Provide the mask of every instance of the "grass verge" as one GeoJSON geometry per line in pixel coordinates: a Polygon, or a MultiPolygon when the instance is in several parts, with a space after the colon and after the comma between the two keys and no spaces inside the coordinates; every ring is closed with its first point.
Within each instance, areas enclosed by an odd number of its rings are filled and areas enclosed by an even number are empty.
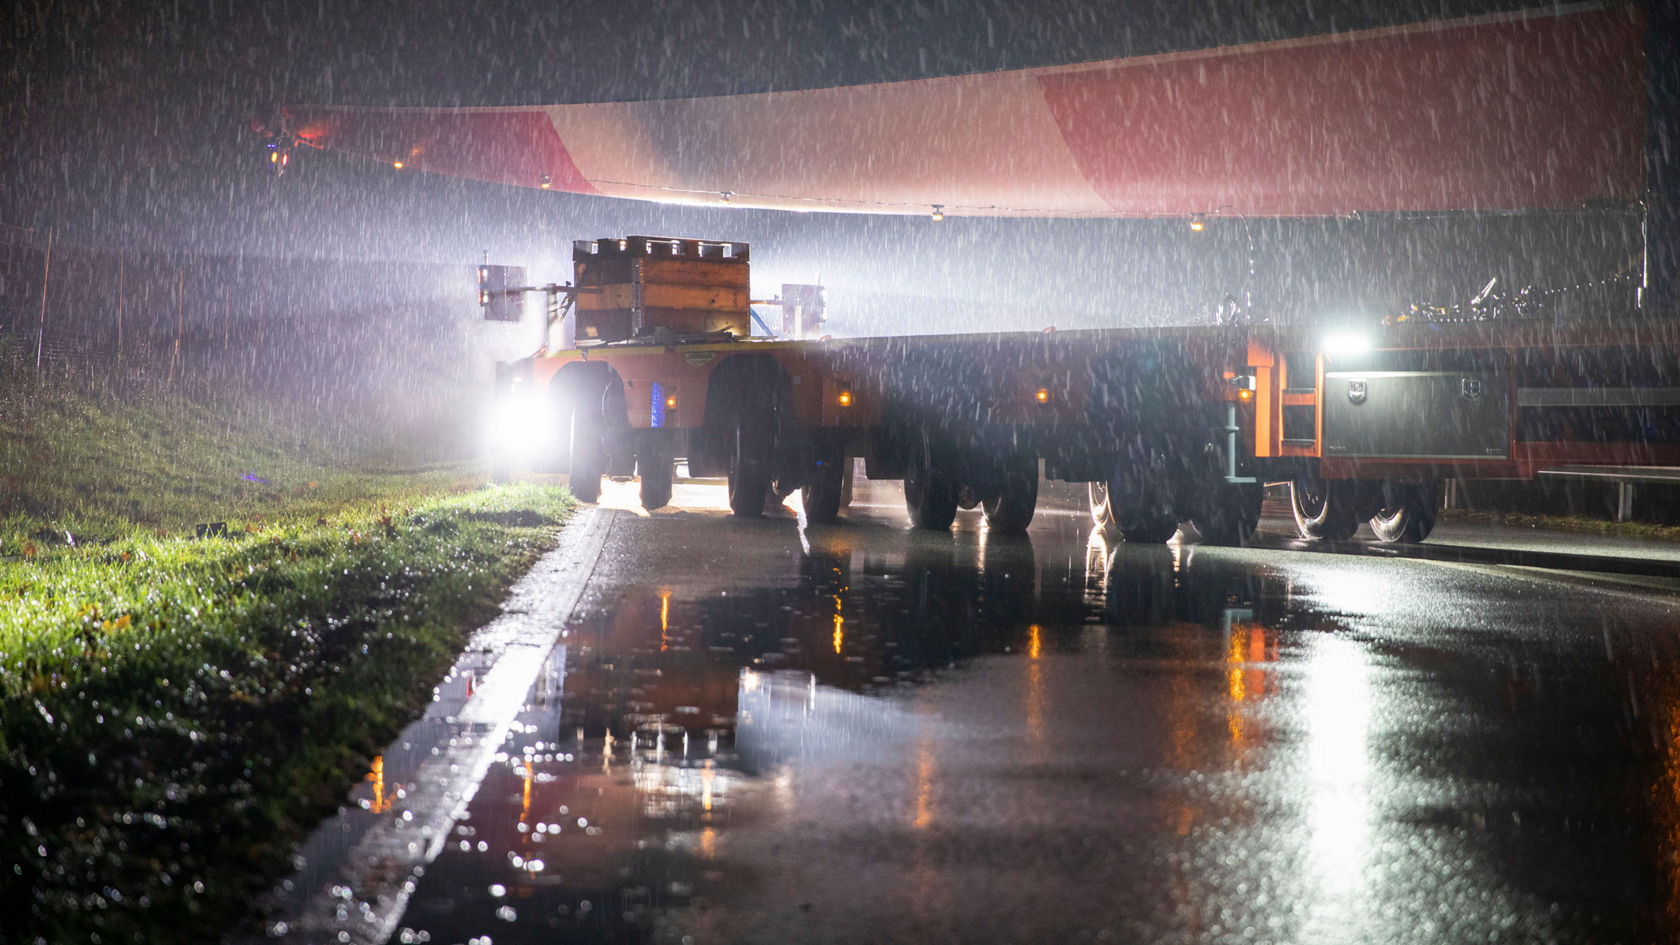
{"type": "Polygon", "coordinates": [[[1576,516],[1544,515],[1513,512],[1464,510],[1443,510],[1440,514],[1441,520],[1467,524],[1495,525],[1569,532],[1606,537],[1680,542],[1680,525],[1669,525],[1643,522],[1621,522],[1576,516]]]}
{"type": "Polygon", "coordinates": [[[174,403],[100,404],[79,393],[37,390],[21,420],[14,389],[0,393],[0,431],[30,423],[30,449],[9,445],[0,460],[8,486],[0,520],[0,779],[0,941],[197,942],[218,940],[286,866],[290,846],[340,801],[368,758],[420,710],[468,632],[494,615],[507,587],[549,546],[571,503],[563,490],[534,486],[479,489],[469,471],[441,469],[410,475],[375,474],[275,443],[298,434],[265,422],[229,423],[217,410],[174,403]],[[137,435],[153,441],[156,453],[125,467],[123,489],[98,487],[111,470],[73,468],[125,451],[137,435]],[[194,519],[226,520],[226,534],[199,539],[194,519]]]}

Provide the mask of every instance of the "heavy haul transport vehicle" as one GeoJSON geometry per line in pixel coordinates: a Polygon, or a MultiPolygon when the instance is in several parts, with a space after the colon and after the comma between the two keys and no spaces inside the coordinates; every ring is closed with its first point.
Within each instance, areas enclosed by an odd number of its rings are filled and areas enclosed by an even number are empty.
{"type": "MultiPolygon", "coordinates": [[[[746,244],[662,237],[620,237],[576,244],[572,284],[546,288],[551,322],[572,333],[501,369],[503,387],[560,418],[523,426],[544,467],[571,471],[578,495],[594,498],[602,476],[641,476],[644,505],[667,503],[677,457],[696,475],[727,478],[736,514],[759,515],[765,499],[803,489],[807,516],[820,523],[838,516],[853,459],[873,478],[903,479],[909,516],[921,528],[947,528],[957,508],[982,506],[993,529],[1020,530],[1031,520],[1040,476],[1089,484],[1094,519],[1136,540],[1162,540],[1186,519],[1208,540],[1240,542],[1255,523],[1264,483],[1290,483],[1297,527],[1307,538],[1344,539],[1366,521],[1380,540],[1413,542],[1428,535],[1444,484],[1476,478],[1525,478],[1571,466],[1680,465],[1680,204],[1679,11],[1661,2],[1583,3],[1077,63],[854,86],[681,99],[455,108],[290,105],[263,126],[277,167],[303,146],[384,163],[393,174],[433,173],[548,191],[696,206],[932,216],[1095,218],[1261,219],[1622,213],[1642,234],[1638,263],[1617,286],[1627,298],[1560,319],[1518,292],[1500,306],[1485,292],[1461,311],[1427,311],[1336,340],[1306,326],[1263,322],[1248,304],[1220,323],[1174,328],[821,340],[816,332],[754,341],[746,244]]],[[[486,266],[488,302],[524,281],[486,266]]]]}
{"type": "MultiPolygon", "coordinates": [[[[497,368],[503,393],[546,405],[548,418],[518,434],[539,443],[538,463],[571,474],[572,488],[586,502],[598,497],[602,476],[641,477],[641,504],[652,510],[668,503],[678,460],[695,476],[726,479],[733,513],[749,517],[798,489],[809,521],[825,524],[838,517],[856,458],[870,479],[902,479],[909,518],[920,528],[949,528],[958,509],[980,506],[993,530],[1023,531],[1032,520],[1040,477],[1089,484],[1094,521],[1134,541],[1163,541],[1189,520],[1207,542],[1241,543],[1257,523],[1264,483],[1289,483],[1297,529],[1309,539],[1345,540],[1364,522],[1381,541],[1420,541],[1432,529],[1445,481],[1532,478],[1544,470],[1577,465],[1680,466],[1680,324],[1637,315],[1558,320],[1482,309],[1453,319],[1425,315],[1326,337],[1305,327],[1239,322],[1168,329],[1120,329],[842,339],[771,340],[751,338],[750,249],[745,243],[634,236],[575,243],[573,284],[547,287],[549,331],[571,318],[575,341],[497,368]]],[[[481,301],[488,306],[530,288],[489,266],[481,270],[481,301]]]]}

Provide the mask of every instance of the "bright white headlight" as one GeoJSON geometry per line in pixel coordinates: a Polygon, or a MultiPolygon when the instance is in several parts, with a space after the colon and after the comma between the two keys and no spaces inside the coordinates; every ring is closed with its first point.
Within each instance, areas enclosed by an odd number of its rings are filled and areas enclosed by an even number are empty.
{"type": "Polygon", "coordinates": [[[1370,338],[1362,334],[1347,332],[1327,335],[1321,341],[1320,347],[1322,352],[1332,355],[1346,355],[1362,353],[1370,350],[1372,346],[1370,338]]]}

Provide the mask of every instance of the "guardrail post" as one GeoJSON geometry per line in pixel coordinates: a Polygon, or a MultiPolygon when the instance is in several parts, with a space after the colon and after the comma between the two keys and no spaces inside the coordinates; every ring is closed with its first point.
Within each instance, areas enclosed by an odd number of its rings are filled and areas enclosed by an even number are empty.
{"type": "Polygon", "coordinates": [[[1617,482],[1617,506],[1616,521],[1621,522],[1627,522],[1632,520],[1635,488],[1634,484],[1625,480],[1617,482]]]}

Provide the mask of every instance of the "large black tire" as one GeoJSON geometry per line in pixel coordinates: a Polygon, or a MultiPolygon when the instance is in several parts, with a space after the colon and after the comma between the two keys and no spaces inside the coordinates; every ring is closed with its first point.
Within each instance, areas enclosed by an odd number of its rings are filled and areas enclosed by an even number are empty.
{"type": "Polygon", "coordinates": [[[742,410],[736,416],[728,480],[729,503],[734,516],[744,518],[758,518],[763,516],[770,486],[772,439],[769,422],[742,410]]]}
{"type": "Polygon", "coordinates": [[[594,503],[598,501],[601,489],[601,478],[605,471],[606,456],[602,433],[602,423],[599,411],[587,403],[573,408],[569,425],[570,488],[574,496],[581,502],[594,503]]]}
{"type": "Polygon", "coordinates": [[[1303,538],[1311,540],[1344,541],[1352,537],[1358,527],[1356,484],[1350,481],[1302,480],[1291,482],[1291,504],[1298,534],[1303,538]]]}
{"type": "Polygon", "coordinates": [[[1176,517],[1167,512],[1153,508],[1116,508],[1116,528],[1127,543],[1158,544],[1168,541],[1179,530],[1176,517]]]}
{"type": "Polygon", "coordinates": [[[674,461],[668,435],[650,434],[643,440],[643,449],[637,460],[640,479],[640,499],[644,510],[651,511],[667,506],[672,498],[674,470],[674,461]]]}
{"type": "Polygon", "coordinates": [[[1004,459],[999,473],[998,494],[984,502],[984,512],[988,526],[991,530],[1006,534],[1019,534],[1025,532],[1033,519],[1038,495],[1039,473],[1037,456],[1029,453],[1011,453],[1004,459]]]}
{"type": "Polygon", "coordinates": [[[1417,543],[1425,540],[1435,525],[1440,504],[1439,482],[1434,481],[1421,482],[1389,482],[1384,487],[1384,506],[1367,521],[1378,540],[1387,543],[1417,543]]]}
{"type": "Polygon", "coordinates": [[[851,461],[843,455],[842,451],[829,444],[814,446],[805,474],[802,489],[802,502],[807,522],[813,524],[829,524],[836,521],[841,508],[845,480],[850,471],[851,461]]]}
{"type": "Polygon", "coordinates": [[[1165,497],[1148,490],[1130,488],[1117,476],[1104,483],[1090,483],[1088,491],[1093,521],[1108,534],[1131,543],[1163,543],[1178,531],[1178,521],[1165,497]]]}
{"type": "Polygon", "coordinates": [[[1221,484],[1213,486],[1203,505],[1191,519],[1204,544],[1239,547],[1247,543],[1257,528],[1263,502],[1263,488],[1259,483],[1235,485],[1221,484]]]}
{"type": "Polygon", "coordinates": [[[957,507],[958,486],[949,468],[949,458],[938,445],[933,434],[924,427],[916,432],[910,447],[903,486],[907,510],[913,524],[918,528],[935,531],[948,529],[954,520],[957,507]]]}

